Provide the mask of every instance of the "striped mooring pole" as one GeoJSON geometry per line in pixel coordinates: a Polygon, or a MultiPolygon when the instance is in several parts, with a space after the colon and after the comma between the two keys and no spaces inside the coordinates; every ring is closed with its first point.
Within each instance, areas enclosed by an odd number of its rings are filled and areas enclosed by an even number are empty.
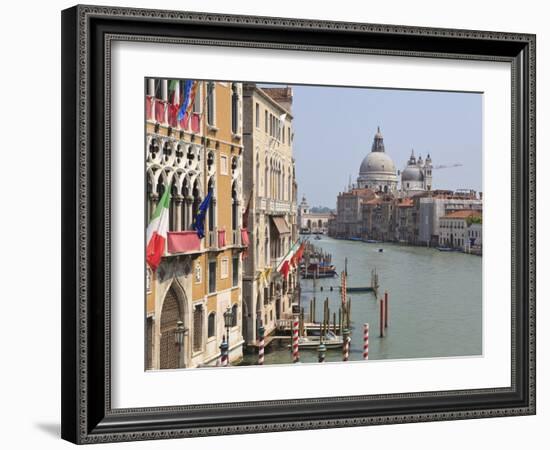
{"type": "Polygon", "coordinates": [[[228,366],[228,343],[227,343],[225,335],[224,335],[222,339],[222,343],[220,345],[220,364],[223,368],[228,366]]]}
{"type": "Polygon", "coordinates": [[[349,360],[349,353],[350,341],[351,339],[349,335],[350,331],[346,328],[345,328],[342,333],[343,337],[342,351],[343,355],[343,361],[346,362],[349,360]]]}
{"type": "Polygon", "coordinates": [[[364,360],[368,360],[368,351],[369,331],[369,324],[365,322],[364,327],[364,335],[363,354],[363,358],[364,360]]]}
{"type": "Polygon", "coordinates": [[[259,339],[258,360],[258,365],[263,365],[264,363],[264,350],[265,342],[264,337],[265,333],[265,329],[262,324],[258,329],[259,339]]]}
{"type": "Polygon", "coordinates": [[[298,363],[300,358],[299,355],[299,315],[294,313],[293,318],[293,325],[292,330],[293,334],[292,339],[292,353],[293,363],[298,363]]]}
{"type": "Polygon", "coordinates": [[[318,348],[318,361],[319,363],[323,363],[325,361],[326,353],[326,347],[324,343],[320,343],[319,347],[318,348]]]}

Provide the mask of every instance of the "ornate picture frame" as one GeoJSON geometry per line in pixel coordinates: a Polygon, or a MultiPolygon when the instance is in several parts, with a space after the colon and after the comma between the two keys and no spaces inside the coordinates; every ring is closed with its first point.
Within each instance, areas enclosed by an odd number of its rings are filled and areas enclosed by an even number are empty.
{"type": "Polygon", "coordinates": [[[62,12],[62,438],[78,444],[338,427],[535,414],[535,36],[529,34],[425,28],[388,25],[337,22],[91,6],[76,6],[62,12]],[[285,399],[279,400],[118,409],[112,408],[111,301],[111,145],[111,45],[117,41],[128,41],[219,46],[357,54],[506,62],[511,65],[512,205],[511,368],[511,386],[449,391],[285,399]]]}

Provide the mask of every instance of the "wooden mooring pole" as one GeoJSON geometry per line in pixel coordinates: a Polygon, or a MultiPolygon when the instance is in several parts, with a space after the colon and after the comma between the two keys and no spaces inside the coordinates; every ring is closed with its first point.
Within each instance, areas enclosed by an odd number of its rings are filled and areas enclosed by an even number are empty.
{"type": "Polygon", "coordinates": [[[388,326],[388,293],[389,292],[385,291],[384,298],[384,328],[387,328],[388,326]]]}
{"type": "Polygon", "coordinates": [[[384,337],[385,333],[384,326],[384,315],[385,317],[384,310],[384,299],[381,298],[379,302],[379,323],[380,333],[380,337],[384,337]]]}

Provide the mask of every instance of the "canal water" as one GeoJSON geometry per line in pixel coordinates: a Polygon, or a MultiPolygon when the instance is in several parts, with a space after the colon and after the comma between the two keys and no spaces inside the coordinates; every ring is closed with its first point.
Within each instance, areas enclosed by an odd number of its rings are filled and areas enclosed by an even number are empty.
{"type": "MultiPolygon", "coordinates": [[[[363,323],[369,322],[369,360],[482,355],[482,259],[477,256],[454,252],[441,252],[436,249],[385,243],[368,243],[333,239],[322,235],[321,240],[312,240],[313,244],[332,254],[332,261],[339,274],[343,269],[346,256],[348,260],[348,286],[370,286],[371,270],[375,268],[379,276],[379,298],[386,290],[389,295],[389,324],[384,338],[379,338],[379,306],[373,293],[348,293],[352,300],[351,318],[352,322],[350,360],[361,360],[363,348],[363,323]]],[[[306,322],[311,298],[316,297],[317,320],[321,319],[324,301],[328,296],[331,314],[340,307],[339,277],[317,280],[301,280],[301,303],[305,310],[306,322]]],[[[273,342],[270,348],[266,349],[265,364],[285,364],[293,362],[286,342],[282,347],[273,342]]],[[[300,350],[300,362],[317,362],[317,352],[313,350],[300,350]]],[[[326,361],[342,361],[341,349],[327,350],[326,361]]],[[[246,355],[243,364],[256,364],[257,355],[246,355]]]]}

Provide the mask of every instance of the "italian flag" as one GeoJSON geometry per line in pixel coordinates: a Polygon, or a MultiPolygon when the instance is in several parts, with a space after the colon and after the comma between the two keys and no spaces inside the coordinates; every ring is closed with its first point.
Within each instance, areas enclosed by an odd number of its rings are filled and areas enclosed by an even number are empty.
{"type": "Polygon", "coordinates": [[[292,246],[281,262],[279,264],[276,270],[283,275],[284,278],[286,278],[290,270],[291,259],[295,253],[299,250],[299,243],[297,240],[292,246]]]}
{"type": "Polygon", "coordinates": [[[172,187],[168,186],[163,193],[162,197],[155,210],[147,229],[146,261],[154,272],[155,272],[159,265],[165,250],[165,245],[167,237],[169,218],[169,207],[171,195],[170,192],[172,187]]]}

